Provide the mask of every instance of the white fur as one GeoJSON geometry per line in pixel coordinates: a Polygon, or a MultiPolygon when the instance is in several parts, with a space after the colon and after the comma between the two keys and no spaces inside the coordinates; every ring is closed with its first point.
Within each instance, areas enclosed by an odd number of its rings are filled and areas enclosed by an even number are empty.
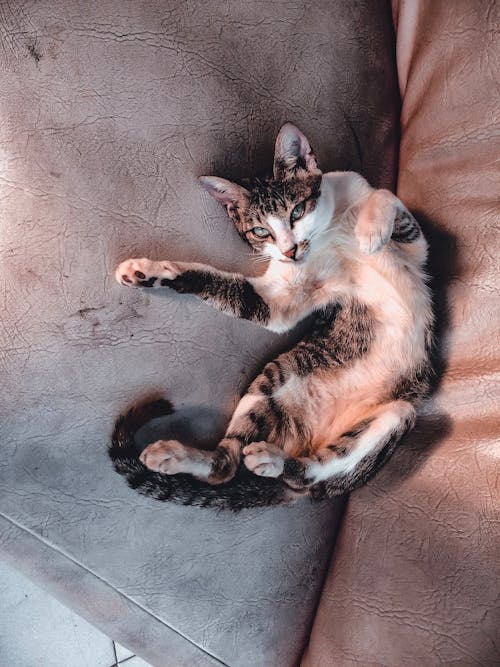
{"type": "MultiPolygon", "coordinates": [[[[276,243],[265,244],[264,254],[271,258],[264,276],[247,279],[270,308],[271,319],[266,326],[274,332],[288,331],[309,314],[329,304],[354,300],[367,305],[375,320],[374,337],[366,354],[348,367],[337,367],[302,377],[292,375],[274,394],[292,412],[295,405],[308,432],[294,432],[293,423],[284,435],[272,432],[271,443],[252,443],[245,448],[245,464],[258,475],[275,476],[281,474],[285,455],[303,457],[319,453],[334,442],[354,425],[368,418],[373,420],[357,439],[356,445],[347,455],[308,459],[308,473],[316,481],[349,472],[411,413],[414,407],[403,401],[388,402],[391,387],[426,358],[426,331],[431,321],[430,293],[426,286],[422,267],[426,258],[427,245],[423,236],[408,244],[390,241],[395,213],[405,206],[388,191],[373,189],[360,175],[349,172],[334,172],[322,175],[321,194],[315,207],[291,228],[288,221],[270,214],[266,220],[275,235],[276,243]],[[300,261],[293,261],[283,253],[302,241],[305,249],[300,261]]],[[[182,449],[181,443],[160,441],[146,449],[141,458],[149,467],[170,474],[187,470],[203,479],[209,475],[208,455],[182,449]]],[[[171,279],[188,268],[222,273],[204,265],[127,259],[116,271],[117,279],[127,285],[140,284],[135,271],[171,279]]],[[[238,405],[230,423],[228,433],[264,398],[256,394],[246,394],[238,405]]],[[[288,128],[281,138],[286,145],[288,128]]],[[[218,307],[217,298],[212,298],[212,305],[218,307]]],[[[216,193],[226,197],[227,189],[216,193]]],[[[219,305],[228,313],[227,305],[219,305]]]]}
{"type": "MultiPolygon", "coordinates": [[[[430,319],[430,294],[425,285],[421,266],[426,256],[426,243],[423,237],[411,244],[399,244],[387,240],[388,231],[383,229],[383,218],[374,220],[377,238],[385,238],[385,246],[367,254],[362,232],[354,233],[360,218],[366,229],[367,223],[365,205],[374,191],[359,174],[336,172],[323,175],[321,189],[322,193],[302,232],[311,234],[311,250],[305,261],[298,263],[271,260],[264,276],[250,280],[254,287],[270,305],[272,316],[268,328],[277,332],[288,331],[307,315],[327,304],[352,298],[368,305],[376,320],[376,335],[368,353],[348,369],[337,370],[334,379],[318,374],[304,378],[290,378],[277,393],[288,401],[298,400],[305,422],[315,423],[316,441],[312,443],[313,450],[332,442],[354,423],[370,414],[397,377],[402,376],[425,357],[425,327],[430,319]]],[[[370,208],[372,215],[385,215],[388,209],[404,206],[395,196],[384,191],[383,198],[370,208]]],[[[298,443],[288,443],[285,447],[294,450],[298,443]]]]}

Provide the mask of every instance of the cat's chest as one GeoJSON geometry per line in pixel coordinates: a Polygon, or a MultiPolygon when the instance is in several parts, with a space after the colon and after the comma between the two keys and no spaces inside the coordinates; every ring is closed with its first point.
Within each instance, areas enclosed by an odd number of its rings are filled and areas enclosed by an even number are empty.
{"type": "Polygon", "coordinates": [[[334,300],[345,287],[338,279],[326,276],[311,276],[305,280],[287,281],[282,284],[280,292],[283,303],[287,303],[291,309],[304,310],[310,310],[327,304],[334,300]]]}

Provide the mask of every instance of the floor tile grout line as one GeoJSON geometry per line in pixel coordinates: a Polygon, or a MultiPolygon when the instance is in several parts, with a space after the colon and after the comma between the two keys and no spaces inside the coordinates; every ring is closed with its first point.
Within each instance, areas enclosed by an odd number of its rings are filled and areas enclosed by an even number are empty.
{"type": "Polygon", "coordinates": [[[113,666],[113,667],[117,667],[118,661],[117,654],[116,645],[114,640],[112,640],[112,644],[114,656],[115,663],[113,666]]]}
{"type": "Polygon", "coordinates": [[[49,655],[56,654],[53,659],[59,664],[68,666],[74,663],[104,667],[116,667],[113,648],[113,640],[108,634],[104,633],[37,584],[28,576],[8,561],[0,559],[0,598],[2,602],[0,609],[0,617],[4,622],[6,614],[9,620],[4,632],[0,631],[0,665],[15,667],[22,664],[26,667],[37,665],[47,666],[44,657],[50,660],[49,655]],[[26,624],[27,618],[36,621],[29,630],[30,623],[26,624]]]}
{"type": "Polygon", "coordinates": [[[133,658],[137,657],[134,655],[132,655],[117,663],[117,667],[120,665],[122,665],[133,658]]]}
{"type": "Polygon", "coordinates": [[[159,623],[186,641],[201,652],[218,663],[223,667],[229,667],[225,662],[199,645],[193,640],[154,614],[145,607],[116,588],[104,578],[81,563],[76,559],[59,547],[51,543],[33,530],[21,524],[11,517],[0,511],[0,517],[17,527],[20,530],[30,535],[55,552],[66,558],[76,566],[87,572],[112,590],[117,594],[127,600],[133,605],[140,609],[144,613],[154,619],[159,623]]]}

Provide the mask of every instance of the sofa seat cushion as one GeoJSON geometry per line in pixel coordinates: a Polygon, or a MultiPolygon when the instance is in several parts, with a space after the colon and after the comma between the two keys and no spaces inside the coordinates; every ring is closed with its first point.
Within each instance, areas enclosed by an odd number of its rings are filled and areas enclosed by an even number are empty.
{"type": "Polygon", "coordinates": [[[325,169],[359,169],[375,184],[392,186],[395,177],[398,101],[390,12],[365,3],[355,7],[341,0],[316,2],[313,9],[300,3],[214,0],[206,3],[43,0],[1,11],[0,123],[1,283],[2,461],[0,465],[0,554],[118,641],[155,665],[291,665],[297,662],[306,641],[336,534],[340,503],[302,503],[293,507],[229,514],[159,503],[131,491],[113,469],[106,452],[113,422],[120,412],[149,395],[167,395],[200,436],[219,437],[239,397],[262,364],[284,341],[253,325],[228,318],[192,298],[124,289],[114,281],[114,267],[128,256],[204,261],[225,269],[253,268],[247,251],[220,207],[197,188],[196,177],[209,172],[234,179],[270,167],[276,131],[288,119],[310,135],[325,169]]]}

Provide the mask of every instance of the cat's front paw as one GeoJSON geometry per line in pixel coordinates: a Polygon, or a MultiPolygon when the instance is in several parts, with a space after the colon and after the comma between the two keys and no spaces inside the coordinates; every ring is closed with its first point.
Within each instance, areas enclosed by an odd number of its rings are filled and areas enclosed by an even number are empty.
{"type": "Polygon", "coordinates": [[[393,232],[396,207],[396,200],[394,196],[391,192],[382,189],[374,191],[369,197],[360,210],[355,228],[355,234],[361,251],[366,254],[372,254],[381,250],[389,241],[393,232]]]}
{"type": "Polygon", "coordinates": [[[186,448],[180,442],[173,440],[159,440],[144,449],[139,458],[144,465],[151,470],[165,474],[171,475],[183,472],[185,467],[182,463],[186,460],[187,454],[186,448]]]}
{"type": "Polygon", "coordinates": [[[164,285],[163,281],[173,280],[179,274],[179,270],[174,263],[166,261],[158,262],[145,258],[139,259],[128,259],[119,264],[115,271],[115,275],[116,279],[120,284],[131,287],[151,287],[164,285]]]}
{"type": "Polygon", "coordinates": [[[139,259],[127,259],[119,264],[115,271],[116,280],[123,285],[135,287],[144,286],[152,286],[157,278],[154,271],[156,262],[145,258],[139,259]]]}
{"type": "Polygon", "coordinates": [[[248,445],[243,448],[244,464],[250,471],[259,476],[276,478],[283,473],[284,465],[284,455],[282,450],[265,442],[255,442],[248,445]]]}
{"type": "Polygon", "coordinates": [[[355,234],[361,251],[366,254],[373,254],[379,251],[387,244],[391,237],[393,229],[393,223],[386,220],[372,220],[364,219],[357,222],[355,229],[355,234]]]}

